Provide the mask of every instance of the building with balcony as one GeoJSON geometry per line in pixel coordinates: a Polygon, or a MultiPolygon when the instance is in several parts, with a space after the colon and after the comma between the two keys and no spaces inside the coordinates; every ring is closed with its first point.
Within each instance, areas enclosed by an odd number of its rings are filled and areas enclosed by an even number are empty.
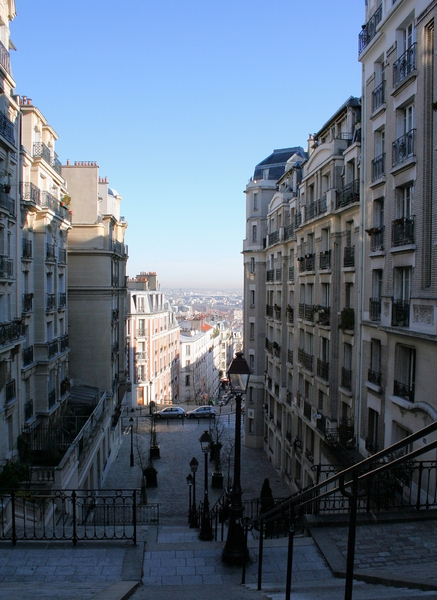
{"type": "Polygon", "coordinates": [[[179,344],[180,330],[174,312],[164,294],[160,289],[156,273],[148,272],[142,272],[134,278],[127,280],[128,295],[127,300],[127,335],[128,375],[132,408],[143,406],[151,406],[151,402],[158,404],[170,404],[178,402],[179,394],[179,344]]]}
{"type": "Polygon", "coordinates": [[[437,383],[437,376],[434,369],[436,350],[437,258],[435,213],[437,204],[436,153],[437,139],[435,109],[437,72],[435,38],[436,3],[428,0],[373,0],[365,3],[365,26],[360,35],[359,59],[363,67],[363,114],[364,140],[362,169],[364,182],[363,221],[365,230],[363,250],[362,365],[360,446],[364,454],[375,452],[403,438],[437,417],[437,403],[433,393],[437,383]]]}
{"type": "Polygon", "coordinates": [[[68,160],[61,170],[67,184],[71,202],[69,207],[72,212],[72,229],[69,235],[68,258],[68,288],[70,360],[70,376],[75,382],[98,388],[106,393],[114,418],[113,426],[117,424],[127,387],[126,318],[126,266],[128,251],[124,241],[127,223],[120,213],[121,196],[109,186],[107,178],[99,177],[99,166],[94,162],[77,162],[72,165],[68,160]]]}

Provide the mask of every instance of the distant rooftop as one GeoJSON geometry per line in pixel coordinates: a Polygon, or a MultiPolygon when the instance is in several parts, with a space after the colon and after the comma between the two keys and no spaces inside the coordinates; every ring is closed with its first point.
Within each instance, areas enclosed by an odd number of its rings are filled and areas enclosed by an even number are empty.
{"type": "Polygon", "coordinates": [[[255,168],[253,179],[255,180],[266,179],[276,181],[283,175],[287,162],[293,155],[298,154],[304,159],[307,157],[303,148],[299,146],[295,147],[280,149],[275,149],[272,154],[258,164],[255,168]]]}

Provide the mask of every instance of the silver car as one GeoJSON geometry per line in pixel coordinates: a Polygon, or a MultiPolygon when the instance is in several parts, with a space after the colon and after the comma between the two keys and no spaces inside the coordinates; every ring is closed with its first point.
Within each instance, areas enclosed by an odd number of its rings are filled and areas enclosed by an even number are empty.
{"type": "Polygon", "coordinates": [[[187,415],[188,418],[211,418],[216,417],[217,413],[216,409],[212,406],[207,405],[209,406],[200,406],[193,410],[188,412],[187,415]]]}
{"type": "Polygon", "coordinates": [[[180,419],[184,418],[186,414],[184,409],[180,407],[171,406],[163,409],[155,413],[154,416],[155,418],[160,419],[176,418],[180,419]]]}

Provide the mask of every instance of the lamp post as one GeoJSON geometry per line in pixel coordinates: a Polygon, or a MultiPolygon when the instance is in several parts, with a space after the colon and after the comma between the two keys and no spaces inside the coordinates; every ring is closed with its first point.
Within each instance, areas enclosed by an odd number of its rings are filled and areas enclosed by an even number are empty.
{"type": "Polygon", "coordinates": [[[225,546],[222,553],[222,561],[233,565],[241,565],[247,560],[247,550],[244,529],[242,523],[242,519],[244,508],[241,498],[242,494],[240,479],[241,447],[241,409],[242,395],[246,393],[251,372],[250,368],[243,356],[243,352],[237,352],[235,357],[230,366],[228,372],[228,378],[230,383],[231,393],[235,396],[236,402],[235,425],[235,441],[234,474],[233,484],[231,490],[231,501],[229,509],[229,521],[228,534],[225,546]]]}
{"type": "Polygon", "coordinates": [[[190,462],[190,468],[192,476],[193,484],[193,501],[191,506],[190,519],[190,528],[197,527],[197,518],[196,495],[196,474],[198,467],[199,463],[195,457],[193,457],[190,462]]]}
{"type": "Polygon", "coordinates": [[[189,487],[189,506],[188,517],[188,521],[191,525],[192,508],[192,504],[191,500],[192,496],[193,476],[191,473],[185,478],[189,487]]]}
{"type": "Polygon", "coordinates": [[[199,534],[199,539],[207,541],[211,541],[213,538],[212,529],[209,512],[208,485],[208,455],[212,439],[208,431],[204,431],[199,440],[205,461],[204,464],[204,499],[200,533],[199,534]]]}
{"type": "Polygon", "coordinates": [[[131,437],[130,459],[130,466],[132,467],[134,466],[134,462],[133,443],[133,424],[134,420],[133,417],[130,417],[129,422],[131,427],[130,431],[131,437]]]}

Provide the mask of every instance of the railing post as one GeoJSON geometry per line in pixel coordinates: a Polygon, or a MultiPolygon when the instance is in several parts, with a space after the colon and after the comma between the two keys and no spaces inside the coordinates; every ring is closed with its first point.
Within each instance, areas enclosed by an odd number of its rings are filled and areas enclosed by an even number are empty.
{"type": "Polygon", "coordinates": [[[422,479],[423,469],[423,463],[419,461],[419,477],[417,487],[416,509],[416,510],[420,510],[421,504],[420,500],[421,490],[422,479]]]}
{"type": "Polygon", "coordinates": [[[73,526],[73,543],[75,547],[77,544],[77,528],[76,511],[77,507],[76,506],[76,492],[74,489],[72,492],[72,501],[73,507],[72,505],[73,511],[72,510],[73,526]]]}
{"type": "Polygon", "coordinates": [[[17,542],[16,526],[15,503],[15,490],[11,490],[11,497],[12,517],[12,542],[13,546],[15,546],[17,542]]]}
{"type": "Polygon", "coordinates": [[[263,550],[263,544],[264,526],[264,522],[262,519],[260,522],[260,535],[259,544],[258,567],[258,583],[257,588],[259,592],[262,588],[262,572],[263,550]]]}

